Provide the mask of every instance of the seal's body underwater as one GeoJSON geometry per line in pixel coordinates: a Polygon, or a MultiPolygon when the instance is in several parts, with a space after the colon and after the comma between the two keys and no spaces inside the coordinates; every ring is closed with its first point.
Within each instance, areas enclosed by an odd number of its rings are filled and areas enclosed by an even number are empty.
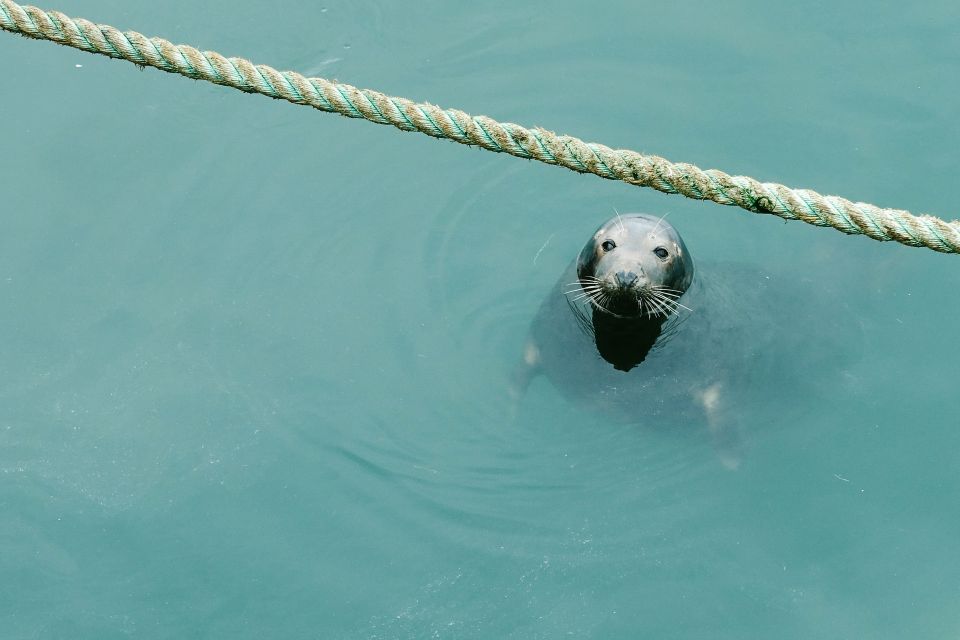
{"type": "Polygon", "coordinates": [[[569,398],[596,408],[606,416],[654,427],[675,428],[705,425],[713,436],[723,464],[733,468],[739,463],[738,406],[743,398],[752,398],[752,381],[769,381],[781,367],[773,354],[794,341],[775,325],[788,306],[797,306],[778,290],[776,279],[755,269],[731,265],[695,272],[694,263],[678,232],[664,219],[639,213],[614,217],[599,228],[545,300],[531,326],[522,362],[514,377],[513,391],[520,396],[533,377],[542,372],[569,398]]]}

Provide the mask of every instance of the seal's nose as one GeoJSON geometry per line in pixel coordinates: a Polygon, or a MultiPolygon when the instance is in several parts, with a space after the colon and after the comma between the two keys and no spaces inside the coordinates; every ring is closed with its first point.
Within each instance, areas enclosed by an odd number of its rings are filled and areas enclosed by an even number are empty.
{"type": "Polygon", "coordinates": [[[633,286],[638,280],[638,276],[634,272],[630,271],[627,272],[621,271],[616,273],[616,281],[619,286],[623,288],[627,288],[633,286]]]}

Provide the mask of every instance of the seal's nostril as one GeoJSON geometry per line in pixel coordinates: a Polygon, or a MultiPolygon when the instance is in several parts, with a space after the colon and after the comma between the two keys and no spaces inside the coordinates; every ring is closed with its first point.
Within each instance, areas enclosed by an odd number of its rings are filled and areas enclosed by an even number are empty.
{"type": "Polygon", "coordinates": [[[638,280],[638,276],[631,271],[627,272],[620,271],[616,275],[616,280],[618,285],[622,287],[629,287],[635,284],[638,280]]]}

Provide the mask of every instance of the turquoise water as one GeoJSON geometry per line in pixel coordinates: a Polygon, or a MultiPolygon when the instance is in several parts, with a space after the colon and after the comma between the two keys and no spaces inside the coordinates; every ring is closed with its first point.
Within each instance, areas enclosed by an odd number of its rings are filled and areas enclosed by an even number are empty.
{"type": "MultiPolygon", "coordinates": [[[[0,33],[3,76],[0,169],[0,626],[3,638],[904,638],[955,638],[960,631],[957,360],[958,258],[700,203],[277,102],[0,33]],[[814,291],[803,312],[783,323],[784,344],[820,345],[827,316],[818,289],[842,296],[858,317],[840,341],[858,342],[857,358],[836,370],[793,370],[790,352],[770,363],[778,372],[738,410],[748,450],[739,471],[727,471],[698,432],[624,425],[572,403],[541,377],[515,407],[506,392],[531,320],[559,274],[613,208],[668,215],[700,262],[733,260],[785,274],[814,291]],[[786,379],[843,379],[817,394],[790,393],[786,379]],[[762,400],[772,390],[791,398],[770,410],[762,400]]],[[[954,218],[960,17],[954,3],[627,3],[290,2],[270,11],[263,3],[125,3],[90,0],[43,7],[344,82],[762,179],[954,218]]]]}

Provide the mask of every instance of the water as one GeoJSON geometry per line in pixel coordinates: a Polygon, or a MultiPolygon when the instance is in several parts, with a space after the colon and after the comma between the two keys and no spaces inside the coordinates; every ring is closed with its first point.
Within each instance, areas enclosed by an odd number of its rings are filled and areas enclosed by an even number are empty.
{"type": "MultiPolygon", "coordinates": [[[[496,638],[955,637],[960,631],[956,377],[957,259],[664,195],[264,99],[0,33],[4,78],[0,225],[0,627],[5,638],[496,638]],[[668,214],[698,260],[735,260],[832,287],[856,310],[862,349],[837,388],[764,411],[760,393],[740,410],[749,450],[740,471],[726,472],[706,439],[616,423],[571,403],[540,378],[513,415],[506,384],[539,303],[590,232],[614,209],[668,214]]],[[[960,60],[960,20],[953,3],[701,3],[692,5],[479,3],[291,2],[272,15],[263,3],[119,3],[93,0],[45,7],[286,68],[663,156],[875,203],[951,216],[960,93],[951,81],[960,60]]],[[[815,343],[827,309],[814,298],[783,331],[815,343]]],[[[775,365],[793,375],[789,356],[775,365]]]]}

